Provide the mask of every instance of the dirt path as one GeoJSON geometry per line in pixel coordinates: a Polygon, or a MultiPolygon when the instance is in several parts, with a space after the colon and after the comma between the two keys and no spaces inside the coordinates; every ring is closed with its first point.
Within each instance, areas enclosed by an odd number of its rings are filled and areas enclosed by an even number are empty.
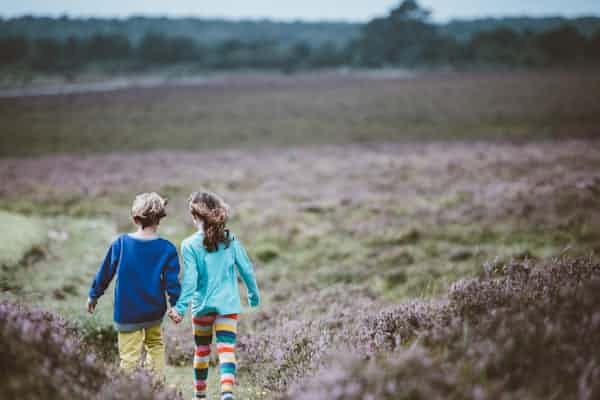
{"type": "Polygon", "coordinates": [[[0,89],[0,98],[9,98],[62,95],[81,93],[106,92],[134,88],[151,88],[165,86],[177,86],[194,87],[209,86],[213,87],[235,85],[253,86],[258,85],[291,85],[311,81],[323,81],[332,82],[351,79],[363,79],[388,80],[411,79],[418,74],[412,71],[396,69],[353,71],[343,69],[334,71],[303,73],[291,76],[282,74],[278,72],[222,73],[183,77],[156,76],[124,77],[88,82],[39,84],[22,87],[0,89]]]}

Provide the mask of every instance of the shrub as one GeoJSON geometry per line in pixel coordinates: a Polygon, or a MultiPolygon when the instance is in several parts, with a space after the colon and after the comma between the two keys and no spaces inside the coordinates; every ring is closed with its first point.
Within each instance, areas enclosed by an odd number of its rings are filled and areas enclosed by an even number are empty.
{"type": "Polygon", "coordinates": [[[0,398],[25,400],[42,398],[49,399],[72,399],[123,400],[132,398],[144,400],[166,399],[176,399],[176,394],[156,387],[149,376],[140,372],[132,376],[124,376],[102,361],[81,342],[75,328],[51,313],[30,309],[10,303],[0,303],[0,346],[4,349],[0,353],[0,364],[5,368],[0,378],[0,398]]]}
{"type": "Polygon", "coordinates": [[[252,380],[257,385],[273,391],[282,391],[290,384],[304,377],[306,373],[319,367],[330,355],[340,342],[348,346],[362,347],[359,332],[361,328],[359,316],[366,315],[376,309],[374,296],[368,289],[339,284],[322,290],[307,290],[304,295],[296,297],[283,306],[279,304],[264,308],[255,315],[253,326],[242,327],[238,345],[239,351],[239,367],[252,376],[252,380]],[[254,330],[260,334],[251,334],[254,330]]]}
{"type": "Polygon", "coordinates": [[[268,263],[274,260],[279,257],[279,250],[274,246],[268,246],[268,245],[259,248],[255,250],[256,257],[262,262],[264,263],[268,263]]]}
{"type": "Polygon", "coordinates": [[[335,400],[339,399],[350,400],[375,399],[416,400],[470,398],[468,391],[450,394],[458,373],[454,370],[435,362],[425,349],[419,346],[415,346],[395,356],[369,360],[355,356],[343,355],[339,357],[338,362],[312,379],[312,383],[319,383],[319,387],[306,386],[303,391],[297,386],[293,390],[292,398],[300,400],[319,400],[325,398],[335,400]]]}
{"type": "Polygon", "coordinates": [[[83,345],[93,350],[96,355],[106,362],[110,362],[116,360],[118,356],[118,348],[117,343],[118,337],[118,333],[112,324],[108,325],[103,324],[94,319],[85,319],[78,324],[78,333],[83,345]]]}
{"type": "Polygon", "coordinates": [[[550,397],[565,399],[592,399],[600,397],[600,337],[594,333],[600,328],[600,266],[588,260],[556,260],[552,262],[514,263],[501,268],[498,274],[484,279],[463,280],[453,285],[446,302],[414,302],[391,307],[359,324],[364,324],[363,337],[376,351],[374,355],[362,352],[359,347],[349,355],[339,354],[314,374],[293,385],[285,397],[295,399],[446,399],[545,399],[550,397]]]}

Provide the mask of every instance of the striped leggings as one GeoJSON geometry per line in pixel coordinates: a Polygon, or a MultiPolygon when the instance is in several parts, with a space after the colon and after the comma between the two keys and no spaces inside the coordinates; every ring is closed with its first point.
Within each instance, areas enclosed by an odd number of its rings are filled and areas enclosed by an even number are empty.
{"type": "Polygon", "coordinates": [[[236,368],[235,350],[238,314],[222,315],[212,314],[193,317],[194,336],[195,344],[194,367],[194,398],[199,399],[205,399],[207,395],[207,381],[212,339],[214,329],[216,336],[216,346],[218,351],[222,400],[233,399],[233,387],[235,383],[236,368]]]}

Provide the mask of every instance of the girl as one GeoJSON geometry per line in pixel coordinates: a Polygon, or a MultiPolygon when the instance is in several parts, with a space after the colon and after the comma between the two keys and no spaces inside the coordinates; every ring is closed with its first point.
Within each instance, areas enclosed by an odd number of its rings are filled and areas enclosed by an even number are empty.
{"type": "Polygon", "coordinates": [[[206,395],[210,348],[214,327],[219,361],[222,400],[232,400],[236,372],[235,349],[238,313],[242,312],[236,270],[240,274],[248,290],[248,303],[253,308],[261,302],[252,264],[244,248],[237,238],[225,228],[229,213],[229,206],[216,194],[208,192],[194,192],[189,199],[189,208],[194,225],[198,228],[198,232],[183,241],[181,247],[184,268],[181,296],[169,315],[177,324],[181,321],[191,300],[195,344],[194,369],[195,399],[205,399],[206,395]]]}

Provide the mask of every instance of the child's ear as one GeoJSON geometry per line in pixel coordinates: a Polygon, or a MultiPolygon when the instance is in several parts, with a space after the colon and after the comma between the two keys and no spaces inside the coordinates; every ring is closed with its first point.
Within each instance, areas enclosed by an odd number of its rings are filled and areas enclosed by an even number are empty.
{"type": "Polygon", "coordinates": [[[132,223],[137,226],[138,224],[139,226],[139,221],[136,217],[132,217],[132,223]]]}

